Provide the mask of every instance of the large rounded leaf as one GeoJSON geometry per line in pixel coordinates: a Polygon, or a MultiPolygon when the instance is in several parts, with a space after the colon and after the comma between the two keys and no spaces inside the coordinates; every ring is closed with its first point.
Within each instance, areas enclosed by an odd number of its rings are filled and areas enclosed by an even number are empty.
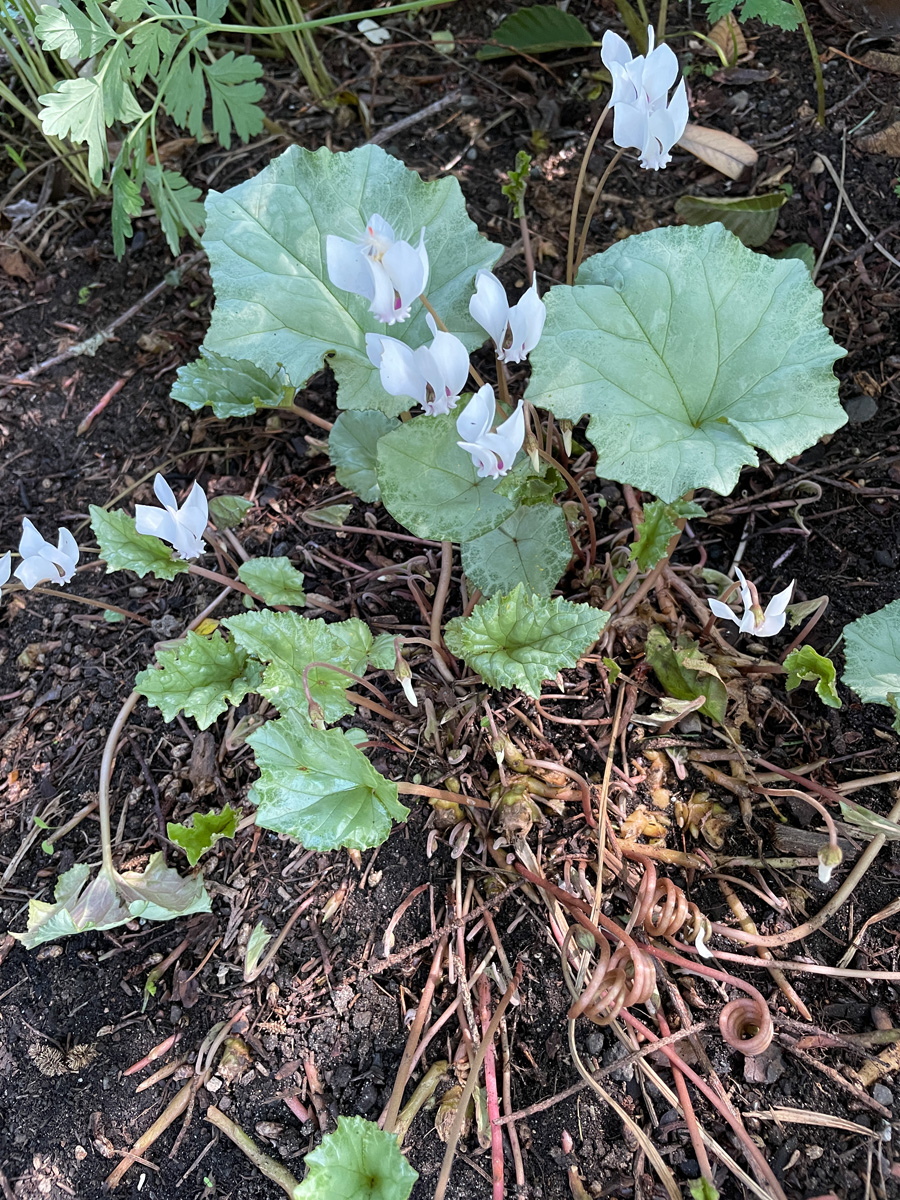
{"type": "Polygon", "coordinates": [[[469,454],[459,447],[455,413],[434,417],[425,415],[414,418],[379,439],[377,447],[376,475],[385,507],[395,519],[418,537],[463,542],[479,537],[498,526],[515,512],[517,504],[495,490],[496,482],[489,478],[479,479],[469,454]]]}
{"type": "Polygon", "coordinates": [[[462,565],[470,584],[488,597],[498,593],[507,593],[522,582],[534,595],[549,596],[565,570],[573,554],[564,515],[560,507],[554,504],[538,504],[521,507],[495,530],[462,545],[462,565]]]}
{"type": "Polygon", "coordinates": [[[458,181],[448,177],[428,184],[377,146],[365,146],[346,153],[292,147],[253,178],[223,193],[210,192],[206,202],[207,226],[203,241],[209,257],[217,301],[204,348],[235,359],[248,359],[273,375],[283,366],[294,387],[300,387],[328,358],[339,383],[339,405],[344,408],[377,408],[392,416],[408,407],[409,400],[387,395],[365,351],[366,332],[387,333],[416,347],[431,340],[422,304],[415,302],[410,320],[387,329],[368,312],[368,301],[333,286],[326,270],[325,247],[329,233],[348,239],[361,235],[370,216],[380,214],[401,236],[417,242],[422,228],[431,266],[427,296],[447,325],[471,350],[484,342],[486,336],[467,313],[476,270],[491,268],[501,249],[483,238],[468,217],[458,181]]]}
{"type": "Polygon", "coordinates": [[[831,364],[845,352],[833,342],[822,322],[820,295],[802,262],[773,259],[752,252],[718,223],[702,227],[661,228],[629,238],[583,263],[574,287],[556,286],[546,296],[548,315],[543,338],[533,353],[528,400],[570,420],[590,415],[588,435],[598,451],[597,475],[625,482],[673,502],[691,488],[706,487],[726,495],[735,487],[741,466],[757,463],[756,446],[782,463],[846,422],[831,364]]]}
{"type": "Polygon", "coordinates": [[[878,611],[861,617],[846,626],[843,631],[846,668],[842,677],[843,682],[857,693],[863,701],[883,704],[892,708],[897,719],[894,727],[900,729],[900,599],[878,611]]]}

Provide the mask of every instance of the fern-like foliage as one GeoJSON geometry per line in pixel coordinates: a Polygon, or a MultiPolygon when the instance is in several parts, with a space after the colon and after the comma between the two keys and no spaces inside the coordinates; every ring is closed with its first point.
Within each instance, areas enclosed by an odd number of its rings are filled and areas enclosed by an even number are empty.
{"type": "Polygon", "coordinates": [[[786,0],[707,0],[707,9],[709,20],[713,23],[739,8],[741,23],[755,17],[767,24],[788,31],[796,30],[801,22],[801,15],[798,9],[786,0]]]}

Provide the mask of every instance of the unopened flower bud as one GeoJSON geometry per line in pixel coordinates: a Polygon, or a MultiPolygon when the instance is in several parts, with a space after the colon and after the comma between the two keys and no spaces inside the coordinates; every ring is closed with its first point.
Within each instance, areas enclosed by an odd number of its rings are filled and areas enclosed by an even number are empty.
{"type": "Polygon", "coordinates": [[[562,436],[564,449],[567,456],[571,456],[572,448],[573,421],[566,419],[559,420],[559,428],[562,436]]]}
{"type": "Polygon", "coordinates": [[[821,846],[818,851],[818,877],[821,883],[829,883],[834,868],[842,862],[843,855],[839,847],[829,842],[821,846]]]}
{"type": "Polygon", "coordinates": [[[395,677],[400,684],[407,699],[412,707],[418,707],[418,701],[411,682],[412,678],[411,670],[408,663],[403,657],[397,643],[394,673],[395,677]]]}
{"type": "Polygon", "coordinates": [[[712,953],[706,945],[706,939],[710,936],[712,931],[710,922],[705,918],[697,921],[697,929],[694,942],[700,957],[709,959],[713,957],[712,953]]]}
{"type": "Polygon", "coordinates": [[[310,700],[308,707],[308,714],[309,720],[313,727],[319,729],[324,729],[326,724],[324,711],[321,705],[315,700],[310,700]]]}
{"type": "Polygon", "coordinates": [[[533,433],[529,429],[525,436],[522,448],[529,458],[533,468],[536,473],[540,471],[540,462],[539,445],[533,433]]]}

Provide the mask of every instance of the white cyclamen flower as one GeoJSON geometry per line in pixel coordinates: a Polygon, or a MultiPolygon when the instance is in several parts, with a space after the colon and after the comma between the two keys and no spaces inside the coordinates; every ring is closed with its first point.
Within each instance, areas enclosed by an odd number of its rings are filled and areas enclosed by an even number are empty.
{"type": "Polygon", "coordinates": [[[13,573],[29,591],[42,582],[50,581],[59,585],[70,581],[77,565],[79,553],[75,538],[67,529],[58,530],[58,543],[55,547],[43,538],[29,519],[24,517],[22,534],[19,544],[19,552],[23,559],[13,573]]]}
{"type": "Polygon", "coordinates": [[[11,552],[7,551],[0,559],[0,588],[9,581],[11,573],[11,552]]]}
{"type": "Polygon", "coordinates": [[[380,216],[376,214],[370,218],[361,242],[357,243],[335,235],[328,235],[326,242],[326,256],[328,273],[332,283],[338,288],[361,296],[370,301],[370,312],[379,320],[389,325],[406,320],[414,300],[426,290],[430,265],[424,243],[424,227],[421,232],[418,248],[397,238],[392,227],[380,216]]]}
{"type": "Polygon", "coordinates": [[[470,314],[488,333],[494,342],[498,358],[508,363],[517,363],[524,360],[540,339],[546,318],[546,306],[538,295],[535,275],[531,286],[514,306],[509,305],[504,287],[498,278],[487,270],[479,270],[476,275],[476,290],[469,303],[470,314]]]}
{"type": "Polygon", "coordinates": [[[788,587],[771,599],[764,612],[759,603],[754,586],[748,583],[740,568],[735,568],[740,581],[740,595],[743,607],[741,616],[736,615],[728,605],[717,599],[709,599],[708,603],[713,613],[718,617],[732,621],[738,625],[740,632],[752,634],[757,637],[773,636],[781,631],[786,621],[786,608],[790,600],[795,581],[791,582],[788,587]]]}
{"type": "Polygon", "coordinates": [[[462,439],[457,444],[470,454],[479,476],[497,478],[508,473],[523,443],[525,432],[524,406],[521,400],[512,415],[495,430],[491,430],[496,412],[494,392],[491,384],[485,384],[472,398],[457,420],[457,431],[462,439]]]}
{"type": "Polygon", "coordinates": [[[202,538],[208,522],[208,504],[206,496],[198,483],[194,483],[186,501],[180,508],[170,486],[160,473],[154,479],[154,492],[163,509],[137,504],[135,511],[135,526],[138,533],[155,536],[169,543],[183,559],[191,559],[200,555],[206,548],[202,538]]]}
{"type": "Polygon", "coordinates": [[[370,333],[366,335],[366,348],[370,361],[379,368],[382,387],[392,396],[406,396],[419,402],[428,415],[448,414],[456,405],[469,374],[469,355],[463,343],[453,334],[438,330],[433,318],[429,313],[426,319],[433,336],[431,347],[422,346],[414,350],[399,340],[386,335],[370,333]]]}
{"type": "Polygon", "coordinates": [[[677,58],[671,48],[664,44],[654,48],[654,28],[648,26],[648,55],[633,57],[626,42],[612,31],[607,31],[602,39],[601,59],[611,74],[613,87],[610,103],[614,113],[613,140],[622,148],[634,147],[641,151],[641,167],[659,170],[671,161],[670,149],[683,135],[688,119],[688,105],[685,81],[681,80],[670,102],[667,96],[678,74],[677,58]]]}

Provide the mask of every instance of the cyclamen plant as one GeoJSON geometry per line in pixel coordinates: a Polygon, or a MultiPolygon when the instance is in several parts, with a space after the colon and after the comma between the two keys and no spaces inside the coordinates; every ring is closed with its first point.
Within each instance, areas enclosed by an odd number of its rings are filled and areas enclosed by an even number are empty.
{"type": "MultiPolygon", "coordinates": [[[[691,494],[698,487],[729,494],[743,465],[757,463],[757,446],[783,462],[845,423],[831,364],[842,354],[823,326],[821,298],[802,262],[756,255],[719,225],[654,229],[580,261],[599,187],[578,239],[573,219],[568,278],[541,296],[536,273],[513,305],[492,269],[502,249],[481,236],[468,217],[456,178],[425,182],[375,145],[344,153],[293,147],[239,187],[208,196],[206,243],[217,300],[200,360],[180,369],[172,397],[223,418],[291,406],[296,391],[327,361],[337,381],[340,413],[328,438],[336,479],[368,502],[378,501],[414,536],[440,542],[441,570],[426,643],[443,678],[453,684],[458,658],[492,687],[512,687],[539,698],[542,683],[576,662],[599,638],[615,605],[665,562],[686,522],[703,514],[691,494]],[[551,595],[577,552],[584,583],[597,579],[595,514],[572,471],[573,427],[586,416],[579,455],[592,443],[596,474],[646,494],[629,565],[600,608],[551,595]],[[475,607],[443,624],[455,546],[475,607]],[[468,358],[489,338],[497,381],[484,380],[468,358]],[[578,504],[557,502],[568,488],[578,504]]],[[[419,790],[381,777],[358,746],[361,733],[334,727],[368,701],[346,690],[372,667],[391,673],[413,706],[417,700],[401,637],[373,636],[362,620],[313,620],[296,611],[307,603],[302,575],[286,558],[249,558],[231,580],[196,563],[218,522],[197,482],[182,505],[161,475],[153,486],[162,508],[138,504],[135,517],[92,507],[90,522],[108,568],[168,579],[189,570],[245,593],[249,610],[216,622],[203,613],[181,640],[157,648],[157,667],[143,671],[110,736],[101,783],[102,870],[92,882],[83,866],[61,876],[53,904],[33,903],[24,945],[145,915],[160,919],[209,906],[200,874],[185,880],[154,858],[142,875],[114,871],[109,830],[109,773],[121,726],[141,695],[172,721],[180,713],[206,728],[230,707],[259,694],[278,715],[245,735],[261,774],[250,793],[259,826],[298,838],[310,849],[375,847],[408,812],[398,795],[419,790]]],[[[687,119],[687,95],[671,50],[652,43],[646,57],[632,58],[623,40],[607,33],[602,53],[613,78],[613,140],[638,150],[645,169],[663,169],[687,119]]],[[[16,575],[26,587],[72,579],[78,550],[67,530],[52,547],[26,522],[16,575]]],[[[712,612],[760,638],[783,629],[791,587],[762,610],[754,587],[740,575],[742,616],[713,596],[712,612]]],[[[673,663],[683,680],[696,675],[697,643],[674,648],[659,630],[647,642],[647,661],[662,679],[673,663]]],[[[689,703],[722,721],[728,696],[714,669],[689,703]]],[[[788,687],[824,672],[804,648],[787,657],[788,687]]],[[[0,562],[0,582],[10,575],[9,555],[0,562]]],[[[211,844],[197,836],[192,856],[211,844]]]]}

